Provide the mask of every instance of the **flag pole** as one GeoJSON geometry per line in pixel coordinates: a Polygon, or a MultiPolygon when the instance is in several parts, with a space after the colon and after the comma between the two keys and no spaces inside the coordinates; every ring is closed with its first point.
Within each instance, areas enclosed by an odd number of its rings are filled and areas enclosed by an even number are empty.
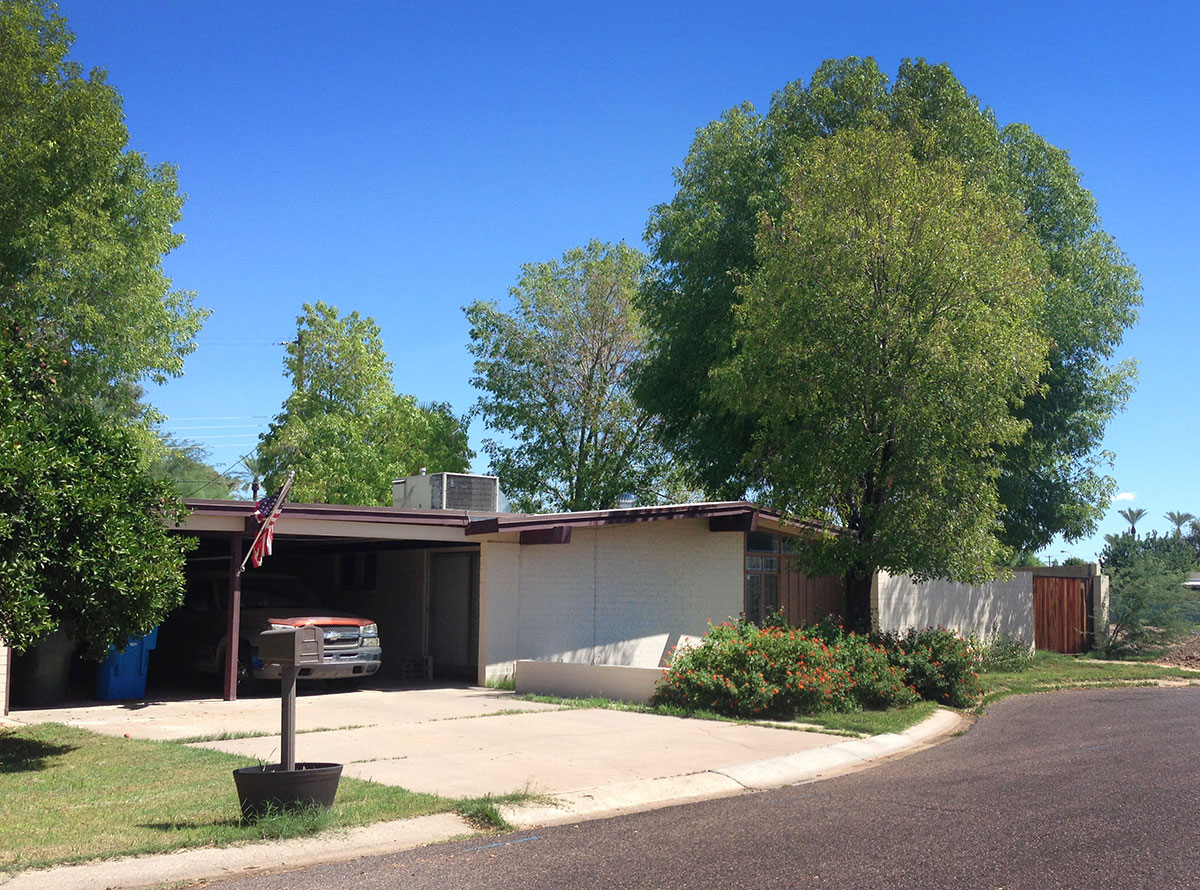
{"type": "Polygon", "coordinates": [[[245,556],[236,574],[240,575],[244,572],[247,563],[255,551],[256,546],[263,535],[273,527],[275,521],[281,513],[295,476],[296,471],[292,470],[281,487],[273,508],[271,515],[263,520],[256,536],[245,556]]]}

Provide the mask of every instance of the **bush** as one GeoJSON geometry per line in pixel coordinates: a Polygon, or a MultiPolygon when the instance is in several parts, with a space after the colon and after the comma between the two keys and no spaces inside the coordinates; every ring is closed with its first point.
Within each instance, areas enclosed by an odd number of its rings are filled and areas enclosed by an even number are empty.
{"type": "Polygon", "coordinates": [[[850,681],[823,641],[794,628],[775,626],[760,628],[744,620],[712,626],[698,645],[678,651],[656,689],[652,703],[677,705],[688,710],[709,709],[735,717],[790,717],[835,708],[843,702],[850,681]]]}
{"type": "Polygon", "coordinates": [[[1114,659],[1160,651],[1194,628],[1194,594],[1183,585],[1185,575],[1176,565],[1152,553],[1140,552],[1131,556],[1125,564],[1109,570],[1111,579],[1109,621],[1108,628],[1097,627],[1097,649],[1104,658],[1114,659]]]}
{"type": "Polygon", "coordinates": [[[1033,655],[1031,646],[1020,638],[1004,633],[997,633],[986,640],[979,643],[978,650],[980,670],[994,672],[1020,672],[1027,668],[1033,655]]]}
{"type": "Polygon", "coordinates": [[[912,705],[920,700],[920,696],[908,683],[901,668],[891,663],[887,651],[866,637],[847,631],[832,618],[825,618],[810,630],[827,644],[838,666],[850,676],[851,684],[842,709],[849,710],[860,708],[879,710],[912,705]]]}
{"type": "Polygon", "coordinates": [[[687,710],[710,709],[729,716],[790,718],[799,714],[908,706],[920,698],[905,682],[901,669],[891,663],[887,653],[868,639],[845,631],[831,621],[812,628],[792,628],[775,615],[762,629],[747,621],[711,626],[699,645],[678,651],[657,688],[653,703],[679,706],[687,710]]]}
{"type": "Polygon", "coordinates": [[[910,629],[903,635],[892,633],[874,635],[873,641],[887,651],[890,662],[903,671],[906,682],[924,699],[953,707],[968,707],[975,703],[983,691],[978,676],[979,658],[974,646],[970,642],[943,628],[927,628],[922,630],[910,629]]]}

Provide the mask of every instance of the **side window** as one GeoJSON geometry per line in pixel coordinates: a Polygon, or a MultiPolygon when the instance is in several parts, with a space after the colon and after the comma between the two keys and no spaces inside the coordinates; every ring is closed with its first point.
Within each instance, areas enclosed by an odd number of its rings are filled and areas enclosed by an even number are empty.
{"type": "Polygon", "coordinates": [[[754,531],[746,533],[744,613],[748,620],[760,626],[772,615],[779,610],[779,571],[781,540],[778,534],[754,531]]]}
{"type": "Polygon", "coordinates": [[[339,554],[337,568],[338,587],[343,590],[370,591],[375,589],[377,572],[377,552],[361,552],[339,554]]]}

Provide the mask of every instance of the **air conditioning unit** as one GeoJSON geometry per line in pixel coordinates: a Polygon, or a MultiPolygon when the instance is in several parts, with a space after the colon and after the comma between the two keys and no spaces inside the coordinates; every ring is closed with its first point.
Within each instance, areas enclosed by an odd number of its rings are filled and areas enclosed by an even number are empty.
{"type": "Polygon", "coordinates": [[[499,512],[499,490],[498,477],[444,472],[406,477],[393,482],[393,506],[400,508],[455,510],[478,512],[499,512]]]}

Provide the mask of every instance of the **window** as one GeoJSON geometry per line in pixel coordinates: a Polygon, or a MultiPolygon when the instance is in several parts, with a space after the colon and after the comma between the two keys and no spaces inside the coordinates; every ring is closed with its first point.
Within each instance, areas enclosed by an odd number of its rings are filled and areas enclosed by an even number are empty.
{"type": "Polygon", "coordinates": [[[779,610],[779,554],[781,545],[780,536],[772,532],[746,532],[744,612],[747,619],[761,626],[767,618],[779,610]]]}
{"type": "Polygon", "coordinates": [[[338,587],[343,590],[374,590],[376,585],[377,556],[376,552],[361,552],[359,553],[343,553],[338,555],[338,564],[337,569],[338,587]]]}

